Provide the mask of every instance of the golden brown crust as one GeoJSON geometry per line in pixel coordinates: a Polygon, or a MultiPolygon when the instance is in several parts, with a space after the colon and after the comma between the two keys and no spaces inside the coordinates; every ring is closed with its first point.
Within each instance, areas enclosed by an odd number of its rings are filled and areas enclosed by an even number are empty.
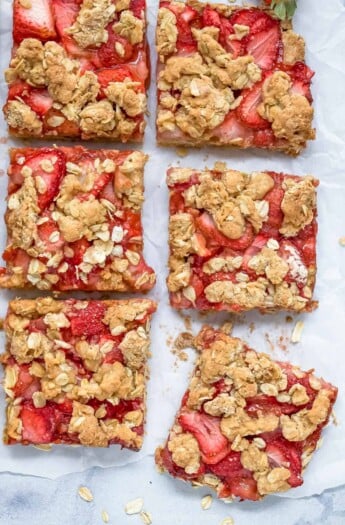
{"type": "Polygon", "coordinates": [[[84,336],[78,336],[74,348],[64,337],[62,330],[70,327],[74,315],[88,307],[89,302],[76,300],[60,301],[48,297],[31,300],[14,300],[10,302],[4,327],[7,339],[7,350],[1,359],[5,369],[5,380],[4,384],[8,405],[7,414],[6,441],[24,442],[20,417],[22,401],[16,394],[16,385],[22,365],[28,366],[30,375],[39,381],[39,387],[32,396],[33,403],[36,408],[44,407],[48,401],[58,403],[67,400],[73,402],[73,410],[68,431],[73,436],[77,435],[80,443],[86,446],[107,446],[114,442],[119,442],[131,448],[140,449],[142,442],[142,434],[135,429],[143,424],[145,413],[145,386],[148,370],[150,317],[156,306],[152,300],[143,300],[101,301],[97,303],[104,309],[103,324],[113,332],[122,337],[119,348],[123,352],[124,364],[117,360],[109,363],[104,361],[105,356],[114,349],[114,343],[110,338],[93,344],[84,336]],[[116,406],[121,400],[134,400],[141,400],[136,410],[128,411],[121,422],[107,416],[102,404],[97,410],[87,403],[91,400],[106,401],[116,406]],[[73,361],[69,359],[66,350],[73,351],[73,347],[85,368],[89,373],[87,377],[80,376],[80,372],[73,361]],[[28,326],[37,318],[42,320],[46,328],[45,332],[32,332],[28,326]]]}

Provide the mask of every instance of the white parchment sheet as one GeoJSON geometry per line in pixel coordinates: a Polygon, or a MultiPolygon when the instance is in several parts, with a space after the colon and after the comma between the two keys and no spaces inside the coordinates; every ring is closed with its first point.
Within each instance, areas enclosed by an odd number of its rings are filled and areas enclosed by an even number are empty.
{"type": "MultiPolygon", "coordinates": [[[[155,143],[154,123],[155,107],[155,81],[151,83],[149,103],[150,115],[143,149],[151,156],[145,172],[146,197],[143,213],[146,259],[157,271],[157,285],[150,295],[160,303],[152,324],[152,341],[151,376],[148,386],[148,412],[145,443],[142,451],[138,454],[115,447],[105,450],[60,446],[47,453],[31,447],[6,447],[0,443],[0,470],[52,478],[96,466],[102,467],[123,466],[136,461],[139,469],[145,469],[147,480],[153,475],[154,467],[153,455],[155,447],[164,441],[188,382],[194,359],[193,351],[189,351],[189,361],[177,363],[166,341],[185,329],[182,317],[169,307],[165,284],[167,256],[168,195],[165,183],[165,173],[169,165],[177,163],[182,166],[200,168],[213,165],[216,160],[227,161],[229,166],[246,171],[266,169],[301,175],[311,173],[321,180],[318,195],[319,219],[317,286],[315,296],[321,302],[316,312],[295,317],[293,323],[287,323],[285,314],[266,315],[252,314],[240,317],[235,325],[234,334],[246,339],[255,349],[268,352],[276,358],[288,360],[307,369],[314,367],[316,372],[339,387],[339,395],[336,410],[338,426],[331,424],[324,433],[324,443],[307,469],[303,487],[292,490],[281,497],[298,497],[311,495],[345,483],[345,334],[345,248],[339,245],[338,239],[345,235],[345,7],[345,0],[330,0],[319,5],[313,0],[299,0],[294,29],[305,37],[307,44],[307,62],[316,73],[313,84],[313,93],[315,102],[317,138],[298,159],[293,159],[282,155],[256,151],[247,152],[215,149],[190,150],[187,156],[180,160],[174,149],[158,148],[155,143]],[[295,321],[302,318],[305,324],[301,342],[295,346],[290,343],[290,337],[295,321]],[[280,339],[288,346],[283,351],[278,344],[280,339]],[[256,327],[251,332],[250,325],[253,321],[256,327]]],[[[23,142],[6,139],[7,133],[5,124],[1,115],[0,131],[0,251],[5,247],[5,228],[3,220],[7,182],[8,148],[23,142]]],[[[11,44],[11,0],[2,0],[0,4],[0,64],[2,72],[8,66],[11,44]]],[[[169,508],[177,508],[190,489],[172,479],[164,479],[159,487],[157,498],[169,501],[169,508]]],[[[153,80],[155,75],[154,30],[158,0],[149,0],[148,16],[153,80]]],[[[218,323],[225,315],[213,315],[201,318],[196,315],[192,327],[195,334],[203,322],[218,323]]],[[[20,293],[0,291],[0,317],[5,315],[8,300],[20,293]]],[[[5,401],[2,393],[0,399],[0,426],[3,427],[5,401]]],[[[6,86],[1,76],[0,94],[2,106],[6,96],[6,86]]],[[[124,497],[129,488],[121,486],[124,497]]]]}

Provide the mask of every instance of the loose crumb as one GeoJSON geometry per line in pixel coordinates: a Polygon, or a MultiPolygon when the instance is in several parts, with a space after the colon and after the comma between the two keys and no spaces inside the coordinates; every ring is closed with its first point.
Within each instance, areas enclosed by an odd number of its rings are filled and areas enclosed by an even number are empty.
{"type": "Polygon", "coordinates": [[[192,325],[191,317],[189,316],[185,316],[184,319],[184,325],[187,331],[191,331],[192,325]]]}
{"type": "Polygon", "coordinates": [[[233,328],[233,323],[231,322],[226,322],[221,326],[220,330],[228,335],[231,335],[233,328]]]}
{"type": "Polygon", "coordinates": [[[334,411],[332,411],[331,414],[332,420],[334,425],[337,426],[338,426],[339,422],[338,424],[338,420],[334,411]]]}
{"type": "Polygon", "coordinates": [[[189,153],[187,149],[183,147],[179,147],[175,149],[176,153],[179,157],[186,157],[188,154],[189,153]]]}
{"type": "Polygon", "coordinates": [[[287,315],[285,319],[287,323],[291,323],[293,321],[293,317],[289,315],[287,315]]]}
{"type": "Polygon", "coordinates": [[[187,361],[188,359],[188,354],[183,351],[187,348],[192,348],[194,345],[194,338],[192,334],[188,332],[183,332],[178,335],[174,341],[172,349],[172,353],[177,356],[179,360],[183,361],[187,361]]]}
{"type": "Polygon", "coordinates": [[[250,333],[254,333],[253,332],[255,329],[255,323],[253,322],[251,322],[249,326],[249,329],[250,333]]]}

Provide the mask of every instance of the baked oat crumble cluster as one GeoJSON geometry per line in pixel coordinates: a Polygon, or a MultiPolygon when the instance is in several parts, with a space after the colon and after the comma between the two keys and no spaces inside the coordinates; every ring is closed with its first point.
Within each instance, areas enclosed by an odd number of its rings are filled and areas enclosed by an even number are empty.
{"type": "Polygon", "coordinates": [[[33,300],[11,300],[5,323],[7,342],[6,352],[1,358],[5,372],[4,386],[7,397],[7,421],[4,438],[7,444],[80,444],[85,446],[104,447],[116,443],[128,448],[140,449],[143,439],[145,415],[145,385],[148,374],[147,363],[150,342],[149,331],[151,314],[155,311],[156,305],[152,300],[139,299],[115,301],[83,301],[71,299],[64,301],[57,301],[50,298],[41,298],[33,300]]]}
{"type": "Polygon", "coordinates": [[[296,155],[305,147],[307,140],[314,139],[312,99],[310,85],[313,73],[304,62],[304,40],[292,30],[291,22],[278,20],[274,12],[268,9],[246,8],[221,4],[203,4],[193,0],[182,2],[161,0],[159,9],[156,42],[158,57],[157,79],[158,87],[157,135],[159,144],[172,145],[219,145],[268,148],[296,155]]]}
{"type": "Polygon", "coordinates": [[[148,291],[155,283],[155,272],[145,263],[142,252],[143,246],[141,219],[141,207],[143,200],[143,171],[147,156],[139,151],[87,150],[81,146],[54,148],[22,148],[10,150],[11,164],[9,169],[8,204],[5,218],[8,232],[8,243],[3,256],[8,267],[0,269],[0,287],[11,288],[22,288],[35,287],[41,290],[71,290],[148,291]]]}
{"type": "Polygon", "coordinates": [[[14,26],[13,30],[14,46],[10,66],[4,74],[9,87],[9,93],[4,112],[11,134],[23,137],[73,137],[85,139],[103,139],[142,142],[145,125],[144,116],[146,109],[146,90],[149,75],[147,46],[145,38],[145,0],[85,0],[81,1],[48,0],[42,4],[39,14],[31,0],[24,5],[20,0],[14,0],[14,26]]]}
{"type": "Polygon", "coordinates": [[[169,236],[170,249],[168,286],[171,305],[176,308],[196,308],[202,310],[226,310],[237,313],[257,308],[263,311],[281,309],[299,312],[312,310],[318,304],[312,300],[316,270],[316,188],[319,182],[311,176],[301,177],[271,172],[256,172],[249,174],[229,169],[222,163],[217,163],[212,170],[201,171],[185,168],[169,168],[167,177],[170,194],[170,213],[169,236]]]}
{"type": "Polygon", "coordinates": [[[306,372],[289,364],[272,360],[268,355],[256,352],[239,339],[231,337],[223,332],[205,326],[194,340],[195,347],[200,353],[193,376],[165,445],[156,450],[156,462],[159,469],[196,486],[207,486],[216,491],[218,497],[230,500],[234,498],[257,500],[271,493],[284,491],[303,484],[302,474],[316,449],[323,428],[327,425],[337,394],[337,388],[314,376],[313,371],[306,372]]]}

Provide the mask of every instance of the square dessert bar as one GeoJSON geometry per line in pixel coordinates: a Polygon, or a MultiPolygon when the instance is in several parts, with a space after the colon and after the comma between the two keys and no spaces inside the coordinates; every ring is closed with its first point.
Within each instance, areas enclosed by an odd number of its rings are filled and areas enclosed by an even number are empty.
{"type": "Polygon", "coordinates": [[[157,307],[153,301],[142,299],[114,301],[83,301],[71,299],[64,301],[57,301],[50,298],[39,298],[34,300],[15,300],[10,302],[5,324],[7,340],[6,352],[1,358],[5,370],[4,388],[7,395],[7,420],[4,436],[5,444],[39,445],[46,444],[79,444],[87,446],[104,447],[116,443],[135,450],[140,449],[143,440],[145,413],[145,385],[148,374],[147,363],[150,342],[149,333],[151,315],[157,307]]]}
{"type": "Polygon", "coordinates": [[[337,396],[337,388],[314,376],[313,371],[304,372],[299,368],[287,363],[273,361],[268,355],[256,352],[239,339],[231,337],[219,330],[204,327],[194,341],[200,353],[193,376],[165,445],[156,451],[156,462],[160,470],[196,486],[207,486],[215,490],[219,498],[230,499],[237,497],[241,499],[257,500],[270,493],[285,491],[303,484],[302,474],[317,447],[322,430],[327,424],[337,396]]]}
{"type": "Polygon", "coordinates": [[[267,7],[263,9],[219,4],[207,4],[192,0],[185,2],[161,0],[160,5],[156,38],[158,57],[157,79],[158,87],[157,140],[161,145],[176,145],[199,146],[206,145],[267,148],[297,155],[306,145],[307,140],[314,139],[312,99],[310,88],[313,72],[304,62],[305,43],[303,39],[293,31],[291,21],[279,21],[276,14],[267,7]]]}
{"type": "Polygon", "coordinates": [[[149,59],[145,33],[145,0],[13,0],[13,48],[10,66],[4,74],[9,87],[8,98],[3,110],[11,134],[19,137],[50,138],[79,138],[87,140],[102,139],[137,142],[142,142],[145,127],[144,114],[146,110],[146,91],[149,81],[149,59]]]}
{"type": "Polygon", "coordinates": [[[170,222],[169,229],[170,249],[168,286],[171,305],[176,308],[196,308],[202,310],[226,310],[237,313],[257,308],[265,312],[282,309],[300,312],[313,310],[318,304],[312,300],[316,270],[316,188],[319,182],[311,176],[303,177],[271,172],[256,172],[249,174],[229,169],[222,163],[216,163],[214,169],[202,171],[182,168],[169,168],[167,177],[170,194],[170,222]]]}
{"type": "Polygon", "coordinates": [[[56,148],[22,148],[10,150],[10,158],[8,194],[8,205],[5,217],[8,234],[8,242],[3,257],[8,267],[0,269],[0,288],[25,288],[36,287],[41,290],[71,290],[148,291],[155,283],[155,272],[145,263],[142,252],[143,245],[141,219],[141,207],[143,199],[143,172],[147,156],[140,151],[90,150],[77,146],[56,148]]]}

